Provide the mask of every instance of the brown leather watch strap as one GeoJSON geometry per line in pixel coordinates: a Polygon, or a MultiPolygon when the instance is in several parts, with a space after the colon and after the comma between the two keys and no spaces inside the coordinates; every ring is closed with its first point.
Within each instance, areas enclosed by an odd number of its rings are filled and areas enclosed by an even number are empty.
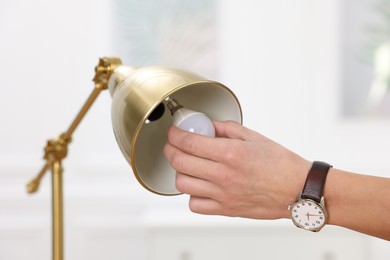
{"type": "Polygon", "coordinates": [[[301,198],[306,199],[311,199],[319,203],[320,203],[323,193],[327,175],[329,170],[332,166],[330,164],[323,162],[318,161],[314,161],[311,168],[308,173],[307,177],[301,196],[301,198]]]}

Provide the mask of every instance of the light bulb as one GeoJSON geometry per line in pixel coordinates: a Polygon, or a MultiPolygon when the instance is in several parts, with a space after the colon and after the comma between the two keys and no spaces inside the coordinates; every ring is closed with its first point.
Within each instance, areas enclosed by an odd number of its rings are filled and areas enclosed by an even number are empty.
{"type": "Polygon", "coordinates": [[[171,113],[173,117],[173,125],[183,130],[211,137],[215,137],[215,130],[212,122],[205,114],[185,108],[174,99],[169,99],[167,106],[171,113]]]}

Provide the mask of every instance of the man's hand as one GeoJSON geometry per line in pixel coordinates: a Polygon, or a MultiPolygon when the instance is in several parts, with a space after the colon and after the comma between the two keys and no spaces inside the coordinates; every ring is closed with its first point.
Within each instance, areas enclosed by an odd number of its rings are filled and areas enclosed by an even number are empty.
{"type": "Polygon", "coordinates": [[[307,161],[280,145],[261,135],[234,122],[214,122],[217,138],[211,138],[183,131],[173,126],[168,131],[168,142],[164,148],[164,152],[172,167],[177,171],[176,186],[180,192],[191,195],[189,205],[191,210],[196,213],[246,217],[260,219],[289,218],[288,205],[293,202],[301,190],[311,163],[307,161]]]}

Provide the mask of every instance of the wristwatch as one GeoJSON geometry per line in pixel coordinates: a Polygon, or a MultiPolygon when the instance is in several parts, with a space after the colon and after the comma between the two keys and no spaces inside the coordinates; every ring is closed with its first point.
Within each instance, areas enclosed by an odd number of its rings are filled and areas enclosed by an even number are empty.
{"type": "Polygon", "coordinates": [[[318,161],[314,161],[311,168],[308,173],[307,178],[302,191],[295,202],[291,205],[288,208],[291,214],[291,219],[296,226],[305,230],[316,232],[320,231],[326,223],[328,218],[328,214],[325,205],[325,200],[323,196],[323,193],[327,175],[329,170],[332,166],[327,163],[318,161]]]}

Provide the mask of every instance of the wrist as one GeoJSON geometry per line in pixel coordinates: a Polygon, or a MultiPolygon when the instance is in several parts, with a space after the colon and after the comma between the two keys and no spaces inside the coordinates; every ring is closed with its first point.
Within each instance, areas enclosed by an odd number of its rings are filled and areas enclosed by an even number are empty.
{"type": "Polygon", "coordinates": [[[355,193],[355,190],[350,188],[358,185],[354,185],[354,179],[352,174],[338,169],[332,169],[330,171],[324,193],[326,197],[326,201],[328,210],[330,212],[329,217],[328,224],[333,225],[343,226],[347,226],[351,223],[351,219],[347,218],[347,214],[343,213],[345,211],[347,212],[355,210],[355,205],[359,203],[358,201],[359,193],[355,193]]]}
{"type": "Polygon", "coordinates": [[[291,219],[291,214],[288,208],[298,197],[298,196],[301,192],[304,186],[307,175],[312,165],[312,161],[304,160],[304,158],[301,162],[297,163],[293,169],[292,173],[289,178],[285,180],[289,182],[288,191],[288,193],[286,194],[284,206],[283,210],[283,214],[282,218],[291,219]]]}

